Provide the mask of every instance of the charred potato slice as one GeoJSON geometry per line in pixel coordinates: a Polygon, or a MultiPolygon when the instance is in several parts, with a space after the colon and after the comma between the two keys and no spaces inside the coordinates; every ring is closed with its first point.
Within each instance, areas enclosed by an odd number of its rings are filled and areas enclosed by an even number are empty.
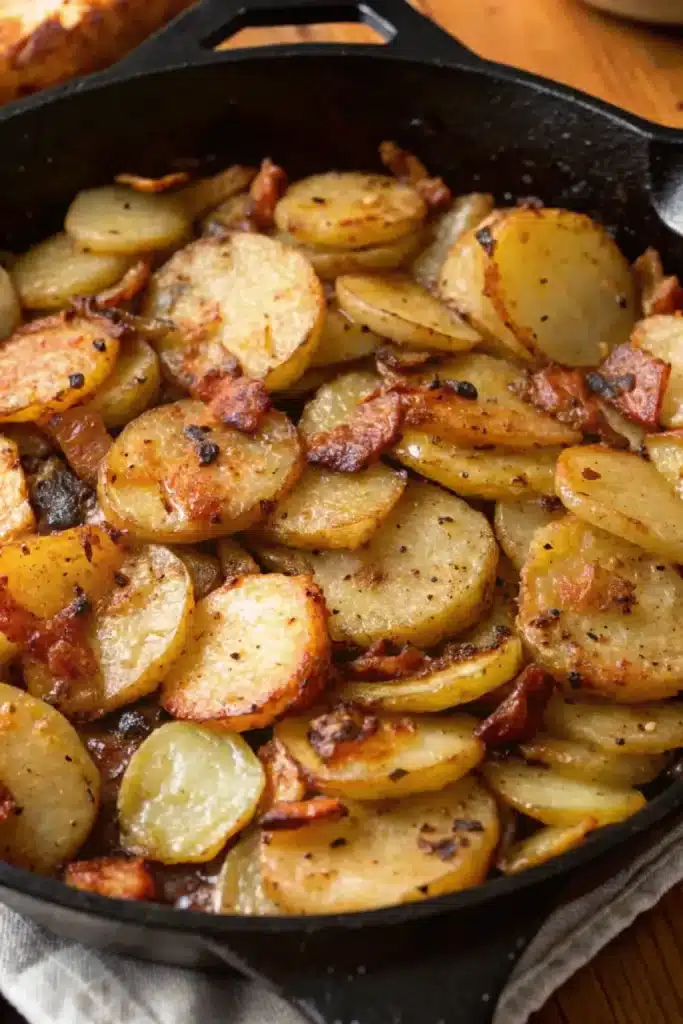
{"type": "Polygon", "coordinates": [[[611,752],[607,752],[591,744],[558,738],[550,735],[539,734],[531,741],[521,745],[521,752],[528,761],[543,764],[562,775],[597,784],[603,784],[619,788],[627,788],[644,785],[657,777],[666,767],[667,761],[664,755],[644,755],[621,753],[622,747],[615,744],[611,752]]]}
{"type": "Polygon", "coordinates": [[[421,197],[413,188],[385,175],[344,172],[328,172],[303,179],[291,185],[276,207],[275,220],[277,227],[299,241],[307,244],[349,249],[389,243],[407,234],[419,226],[426,214],[426,207],[421,197]]]}
{"type": "Polygon", "coordinates": [[[152,194],[140,192],[123,186],[112,185],[80,191],[69,207],[65,221],[65,230],[76,244],[95,253],[131,255],[165,249],[181,244],[190,232],[190,219],[177,196],[169,194],[152,194]]]}
{"type": "Polygon", "coordinates": [[[355,322],[344,314],[336,305],[331,305],[326,312],[325,320],[319,342],[311,363],[311,368],[331,366],[357,360],[372,354],[383,340],[367,327],[355,322]]]}
{"type": "Polygon", "coordinates": [[[645,438],[644,443],[645,449],[650,460],[656,469],[676,492],[679,498],[683,498],[683,431],[675,430],[650,435],[645,438]]]}
{"type": "Polygon", "coordinates": [[[91,407],[99,413],[108,428],[121,428],[155,403],[160,395],[161,379],[158,356],[152,347],[141,338],[125,339],[122,343],[118,359],[112,372],[90,401],[91,407]]]}
{"type": "Polygon", "coordinates": [[[534,536],[541,529],[562,518],[567,514],[558,499],[550,499],[541,497],[517,501],[499,501],[496,505],[494,517],[494,527],[497,540],[504,552],[519,572],[527,559],[534,536]]]}
{"type": "Polygon", "coordinates": [[[0,435],[0,544],[3,544],[35,529],[35,517],[29,499],[26,478],[20,461],[19,450],[14,441],[0,435]]]}
{"type": "Polygon", "coordinates": [[[87,837],[94,822],[99,802],[100,776],[74,729],[58,711],[15,687],[0,683],[0,775],[13,799],[13,810],[0,827],[0,853],[4,861],[32,870],[48,874],[75,855],[87,837]]]}
{"type": "Polygon", "coordinates": [[[273,239],[251,233],[235,232],[226,239],[204,238],[181,249],[153,276],[146,303],[147,315],[171,319],[177,328],[157,345],[163,365],[172,378],[183,384],[187,372],[198,378],[235,357],[248,376],[263,380],[270,390],[283,390],[303,374],[313,358],[324,322],[325,303],[321,284],[312,268],[301,254],[273,239]]]}
{"type": "Polygon", "coordinates": [[[92,295],[113,285],[123,277],[130,265],[130,257],[114,253],[98,253],[80,247],[66,233],[59,233],[46,239],[30,249],[14,263],[11,273],[13,282],[24,308],[32,310],[57,310],[65,308],[76,297],[92,295]]]}
{"type": "Polygon", "coordinates": [[[174,553],[184,564],[189,574],[192,583],[195,599],[201,600],[222,584],[224,579],[220,561],[217,557],[198,548],[177,546],[174,553]]]}
{"type": "Polygon", "coordinates": [[[545,716],[545,725],[552,735],[577,742],[591,744],[610,755],[657,755],[683,746],[683,702],[673,701],[665,703],[645,703],[632,707],[571,702],[556,697],[548,705],[545,716]]]}
{"type": "Polygon", "coordinates": [[[404,903],[468,888],[484,881],[499,835],[499,823],[495,800],[471,775],[436,793],[415,795],[390,803],[353,805],[348,816],[335,823],[318,823],[299,830],[264,833],[260,851],[263,882],[267,894],[284,911],[305,914],[348,912],[404,903]]]}
{"type": "Polygon", "coordinates": [[[108,520],[145,541],[193,542],[242,530],[263,516],[263,504],[277,499],[294,485],[303,467],[296,429],[282,412],[272,411],[266,416],[260,430],[254,436],[214,423],[204,403],[188,400],[148,410],[125,427],[113,445],[99,472],[98,498],[108,520]]]}
{"type": "Polygon", "coordinates": [[[215,913],[253,915],[260,916],[277,915],[281,912],[277,905],[266,894],[261,873],[260,852],[261,833],[257,828],[240,838],[236,845],[229,851],[224,861],[215,886],[213,908],[215,913]]]}
{"type": "Polygon", "coordinates": [[[257,757],[241,737],[218,733],[193,723],[173,722],[156,729],[135,752],[124,774],[118,798],[118,813],[123,847],[129,852],[167,864],[205,862],[215,856],[230,838],[248,823],[255,813],[264,785],[263,769],[257,757]]]}
{"type": "Polygon", "coordinates": [[[506,875],[513,875],[540,865],[581,845],[589,833],[595,829],[597,822],[595,818],[589,817],[573,825],[567,826],[545,826],[527,838],[511,845],[497,863],[497,867],[506,875]]]}
{"type": "Polygon", "coordinates": [[[196,606],[190,639],[184,653],[171,670],[163,685],[162,704],[174,717],[204,722],[236,732],[267,726],[291,706],[304,706],[318,695],[326,681],[330,653],[325,610],[320,594],[310,578],[270,574],[243,576],[215,591],[196,606]]]}
{"type": "Polygon", "coordinates": [[[344,274],[362,273],[376,271],[386,271],[396,269],[404,265],[421,247],[424,241],[424,233],[418,228],[386,244],[366,246],[362,248],[344,249],[322,246],[307,245],[299,242],[285,232],[279,232],[276,237],[285,244],[294,245],[311,264],[320,278],[325,281],[331,281],[344,274]]]}
{"type": "Polygon", "coordinates": [[[450,249],[465,232],[477,227],[485,217],[491,213],[493,206],[493,198],[490,194],[472,193],[457,198],[449,209],[437,217],[431,228],[431,240],[427,246],[414,261],[411,267],[411,273],[424,288],[433,291],[437,288],[442,268],[450,249]]]}
{"type": "Polygon", "coordinates": [[[671,371],[663,401],[660,416],[662,425],[671,428],[683,427],[683,319],[677,316],[663,315],[655,315],[640,321],[636,326],[631,339],[633,345],[670,364],[671,371]]]}
{"type": "Polygon", "coordinates": [[[222,538],[218,543],[218,555],[224,579],[228,582],[240,576],[260,573],[260,567],[248,551],[232,538],[222,538]]]}
{"type": "Polygon", "coordinates": [[[21,309],[15,287],[8,272],[0,264],[0,342],[9,337],[19,326],[21,322],[21,309]]]}

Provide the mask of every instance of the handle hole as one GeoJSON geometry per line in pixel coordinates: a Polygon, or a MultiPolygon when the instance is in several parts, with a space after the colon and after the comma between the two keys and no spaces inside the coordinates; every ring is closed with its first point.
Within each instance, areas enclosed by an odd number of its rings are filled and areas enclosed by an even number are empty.
{"type": "Polygon", "coordinates": [[[344,42],[354,44],[370,44],[385,45],[388,40],[378,31],[369,24],[354,22],[341,22],[331,23],[314,23],[303,25],[285,24],[274,30],[268,27],[243,27],[220,42],[214,48],[219,50],[305,43],[335,43],[344,42]],[[278,33],[274,39],[274,31],[278,33]]]}

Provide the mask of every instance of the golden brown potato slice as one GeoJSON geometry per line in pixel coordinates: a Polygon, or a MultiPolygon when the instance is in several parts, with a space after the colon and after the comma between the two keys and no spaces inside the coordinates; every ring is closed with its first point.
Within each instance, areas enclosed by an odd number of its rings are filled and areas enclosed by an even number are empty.
{"type": "Polygon", "coordinates": [[[683,318],[669,315],[655,315],[640,321],[636,326],[631,339],[633,345],[670,364],[671,371],[664,397],[660,417],[661,423],[667,427],[674,428],[683,427],[683,318]]]}
{"type": "Polygon", "coordinates": [[[405,474],[378,463],[355,474],[339,473],[315,467],[308,467],[292,491],[277,503],[265,521],[254,529],[255,534],[268,542],[280,543],[290,547],[309,549],[355,549],[366,543],[385,520],[402,495],[407,482],[405,474]]]}
{"type": "Polygon", "coordinates": [[[84,401],[96,390],[113,369],[118,353],[119,343],[103,320],[57,315],[35,321],[17,330],[0,349],[0,422],[17,422],[34,421],[60,412],[84,401]]]}
{"type": "Polygon", "coordinates": [[[683,672],[683,581],[675,567],[657,560],[632,544],[595,529],[570,515],[536,533],[523,571],[518,625],[537,662],[572,689],[583,688],[622,703],[661,699],[678,693],[683,672]]]}
{"type": "Polygon", "coordinates": [[[573,825],[567,826],[545,826],[527,838],[511,845],[497,862],[497,866],[505,875],[513,875],[540,865],[581,845],[588,834],[599,824],[595,818],[589,817],[573,825]]]}
{"type": "Polygon", "coordinates": [[[122,844],[127,851],[166,864],[208,861],[216,855],[230,837],[242,829],[254,816],[264,785],[264,776],[260,761],[241,737],[217,732],[194,723],[175,722],[165,724],[151,733],[134,754],[124,774],[118,798],[118,814],[122,844]]]}
{"type": "Polygon", "coordinates": [[[267,896],[263,883],[259,853],[261,838],[260,830],[254,829],[245,834],[227,854],[215,885],[213,909],[216,914],[277,915],[281,913],[277,905],[267,896]]]}
{"type": "Polygon", "coordinates": [[[29,499],[26,478],[20,461],[19,450],[15,442],[0,435],[0,545],[35,530],[35,517],[29,499]]]}
{"type": "Polygon", "coordinates": [[[223,575],[226,582],[244,575],[261,573],[260,567],[252,556],[234,538],[222,538],[218,543],[218,555],[223,575]]]}
{"type": "Polygon", "coordinates": [[[322,246],[307,245],[299,242],[286,232],[278,232],[276,237],[285,244],[296,246],[311,264],[320,278],[325,281],[331,281],[343,274],[348,274],[392,270],[401,267],[420,249],[424,242],[424,232],[418,228],[388,243],[379,245],[370,245],[362,248],[344,249],[322,246]]]}
{"type": "Polygon", "coordinates": [[[405,275],[379,276],[346,275],[337,278],[336,293],[340,307],[353,321],[398,344],[421,350],[453,352],[468,351],[481,340],[481,336],[456,314],[435,298],[418,283],[405,275]]]}
{"type": "Polygon", "coordinates": [[[519,572],[527,560],[533,538],[539,530],[564,517],[566,512],[557,499],[551,499],[534,497],[517,501],[499,501],[496,505],[494,517],[494,528],[497,540],[506,555],[519,572]]]}
{"type": "Polygon", "coordinates": [[[65,219],[65,231],[78,245],[95,253],[129,255],[166,249],[181,244],[190,232],[190,219],[177,195],[168,194],[147,194],[123,186],[114,185],[84,190],[78,193],[70,206],[65,219]]]}
{"type": "Polygon", "coordinates": [[[547,769],[530,765],[517,758],[509,758],[504,761],[486,763],[481,770],[488,783],[503,802],[517,810],[547,825],[558,826],[578,825],[587,818],[593,818],[599,826],[615,823],[630,817],[646,804],[645,797],[635,789],[611,787],[602,783],[594,784],[563,776],[547,769]]]}
{"type": "Polygon", "coordinates": [[[351,419],[358,404],[374,392],[381,385],[381,377],[373,370],[354,370],[344,374],[321,386],[315,395],[306,405],[299,421],[298,428],[303,437],[307,438],[319,432],[331,431],[337,426],[351,419]]]}
{"type": "Polygon", "coordinates": [[[348,816],[335,823],[317,823],[296,831],[264,832],[260,853],[263,882],[267,894],[285,911],[306,914],[348,912],[409,902],[468,888],[484,881],[499,835],[499,820],[495,800],[471,775],[437,793],[414,795],[390,803],[350,805],[348,816]]]}
{"type": "Polygon", "coordinates": [[[163,684],[162,705],[175,717],[203,722],[236,732],[265,727],[292,706],[303,706],[315,699],[326,682],[329,664],[330,647],[326,624],[326,611],[319,591],[310,578],[270,574],[244,576],[216,590],[197,605],[186,650],[171,670],[163,684]]]}
{"type": "Polygon", "coordinates": [[[591,744],[610,755],[657,755],[683,746],[683,703],[677,700],[664,703],[645,703],[632,707],[582,703],[563,700],[558,696],[551,701],[546,709],[545,724],[552,735],[574,741],[591,744]]]}
{"type": "Polygon", "coordinates": [[[415,189],[389,176],[348,172],[327,172],[300,180],[291,185],[276,207],[275,220],[277,227],[300,242],[343,249],[352,249],[389,243],[407,234],[420,225],[426,214],[425,203],[415,189]]]}
{"type": "Polygon", "coordinates": [[[24,308],[34,310],[57,310],[65,308],[75,297],[92,295],[113,285],[123,277],[130,265],[130,256],[113,253],[99,253],[82,248],[63,232],[50,237],[28,250],[14,263],[11,273],[14,284],[24,308]]]}
{"type": "Polygon", "coordinates": [[[422,286],[431,291],[437,288],[442,268],[449,251],[462,234],[477,227],[485,217],[491,213],[493,206],[493,197],[489,194],[471,193],[457,198],[449,209],[436,218],[431,228],[431,241],[414,261],[411,267],[411,273],[422,286]]]}
{"type": "Polygon", "coordinates": [[[112,372],[92,397],[90,404],[100,414],[107,428],[121,428],[157,401],[161,386],[161,378],[158,356],[152,347],[140,338],[124,339],[115,367],[112,372]]]}
{"type": "Polygon", "coordinates": [[[537,734],[532,741],[522,744],[520,749],[527,760],[544,764],[561,775],[589,782],[622,788],[643,785],[655,779],[668,764],[665,755],[643,755],[622,753],[623,747],[614,745],[612,751],[607,752],[592,744],[557,738],[551,735],[537,734]]]}
{"type": "Polygon", "coordinates": [[[354,322],[341,311],[335,303],[328,307],[323,328],[318,345],[311,363],[311,368],[331,366],[357,360],[373,353],[382,342],[382,339],[367,327],[354,322]]]}
{"type": "Polygon", "coordinates": [[[174,380],[183,383],[188,372],[200,377],[236,357],[247,376],[262,379],[270,390],[283,390],[303,374],[313,358],[324,322],[325,302],[321,284],[309,263],[297,251],[262,235],[237,231],[225,239],[204,238],[181,249],[152,278],[145,309],[148,315],[171,319],[177,327],[157,346],[165,368],[174,380]]]}
{"type": "Polygon", "coordinates": [[[221,204],[227,203],[248,188],[256,174],[256,169],[240,165],[233,165],[213,176],[194,181],[176,195],[189,217],[194,220],[204,216],[212,209],[216,214],[221,204]]]}
{"type": "Polygon", "coordinates": [[[74,856],[87,837],[94,822],[99,802],[100,776],[74,729],[57,710],[14,687],[0,682],[0,776],[14,799],[15,809],[0,827],[0,855],[4,861],[38,872],[49,873],[74,856]]]}
{"type": "Polygon", "coordinates": [[[651,463],[675,491],[679,498],[683,498],[683,431],[673,430],[655,434],[647,435],[644,441],[644,445],[651,463]]]}
{"type": "Polygon", "coordinates": [[[98,489],[99,501],[109,521],[146,541],[193,542],[244,529],[263,516],[262,503],[276,500],[294,485],[303,467],[297,431],[284,414],[273,410],[266,416],[259,432],[250,436],[214,422],[204,403],[188,400],[148,410],[127,426],[117,438],[101,468],[98,489]]]}
{"type": "Polygon", "coordinates": [[[0,264],[0,341],[4,341],[18,328],[21,322],[21,309],[15,287],[8,272],[0,264]]]}
{"type": "Polygon", "coordinates": [[[220,561],[217,557],[211,554],[189,546],[177,546],[174,550],[174,554],[183,562],[190,576],[193,588],[195,600],[201,600],[223,583],[224,579],[220,561]]]}
{"type": "Polygon", "coordinates": [[[333,639],[368,646],[382,638],[428,647],[474,623],[486,611],[495,577],[499,551],[485,517],[460,499],[426,482],[410,482],[398,503],[364,548],[353,551],[313,551],[306,553],[330,610],[329,628],[333,639]]]}
{"type": "Polygon", "coordinates": [[[586,522],[675,563],[683,562],[683,502],[672,490],[669,484],[653,465],[633,453],[609,449],[599,446],[582,446],[565,450],[557,460],[556,489],[565,506],[586,522]]]}

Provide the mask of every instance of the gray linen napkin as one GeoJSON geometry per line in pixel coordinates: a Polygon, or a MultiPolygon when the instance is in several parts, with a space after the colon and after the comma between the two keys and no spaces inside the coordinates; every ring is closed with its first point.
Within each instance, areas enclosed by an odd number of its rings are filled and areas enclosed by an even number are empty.
{"type": "MultiPolygon", "coordinates": [[[[221,980],[187,970],[156,966],[93,950],[54,937],[5,908],[0,908],[0,991],[31,1024],[189,1024],[196,1021],[223,1021],[239,1024],[302,1024],[300,1015],[276,995],[251,983],[230,977],[221,980]]],[[[548,919],[519,961],[497,1007],[493,1024],[524,1024],[530,1014],[541,1006],[552,992],[683,877],[683,823],[597,889],[566,904],[548,919]]]]}

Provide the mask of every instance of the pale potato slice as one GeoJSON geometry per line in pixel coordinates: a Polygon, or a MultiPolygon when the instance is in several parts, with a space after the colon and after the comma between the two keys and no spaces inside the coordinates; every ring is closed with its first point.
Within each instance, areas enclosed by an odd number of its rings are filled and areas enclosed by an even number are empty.
{"type": "Polygon", "coordinates": [[[592,817],[588,817],[573,825],[567,826],[545,826],[527,838],[511,845],[497,862],[497,866],[505,875],[513,875],[540,865],[582,845],[587,835],[596,828],[598,821],[592,817]]]}
{"type": "Polygon", "coordinates": [[[203,403],[189,400],[150,409],[126,426],[112,446],[100,470],[98,498],[108,520],[145,541],[193,542],[244,529],[263,516],[262,503],[276,500],[294,485],[303,467],[297,431],[284,414],[274,410],[267,414],[259,431],[251,436],[214,422],[203,403]],[[203,427],[211,428],[202,435],[203,427]]]}
{"type": "Polygon", "coordinates": [[[494,529],[497,540],[506,555],[519,572],[527,560],[534,536],[539,530],[564,517],[567,511],[561,506],[556,508],[553,500],[535,497],[517,501],[500,501],[496,504],[494,516],[494,529]]]}
{"type": "Polygon", "coordinates": [[[643,442],[650,460],[656,469],[674,490],[679,498],[683,498],[683,431],[674,430],[647,435],[643,442]]]}
{"type": "Polygon", "coordinates": [[[113,253],[99,253],[82,248],[64,233],[59,233],[44,240],[19,257],[12,267],[11,275],[23,308],[34,310],[57,310],[65,308],[75,297],[92,295],[114,284],[123,277],[130,265],[130,256],[113,253]]]}
{"type": "Polygon", "coordinates": [[[306,553],[330,610],[329,628],[333,639],[368,646],[382,638],[428,647],[476,622],[488,606],[496,572],[498,549],[486,518],[456,497],[426,482],[410,482],[398,503],[364,548],[354,551],[313,551],[306,553]]]}
{"type": "Polygon", "coordinates": [[[419,228],[385,244],[368,246],[360,248],[344,249],[322,246],[307,245],[299,242],[286,232],[278,232],[276,237],[285,244],[296,246],[311,264],[320,278],[325,281],[331,281],[343,274],[348,274],[397,269],[405,264],[423,245],[425,238],[423,231],[419,228]]]}
{"type": "Polygon", "coordinates": [[[95,253],[131,255],[165,249],[181,244],[189,233],[191,220],[178,196],[170,194],[152,194],[139,192],[123,186],[112,185],[84,190],[78,193],[68,209],[65,221],[65,231],[78,245],[95,253]]]}
{"type": "Polygon", "coordinates": [[[382,339],[366,326],[356,323],[342,312],[335,303],[328,307],[319,342],[311,363],[312,368],[329,366],[357,360],[373,353],[382,343],[382,339]]]}
{"type": "Polygon", "coordinates": [[[0,264],[0,342],[5,340],[18,328],[21,322],[21,308],[14,284],[8,272],[0,264]]]}
{"type": "Polygon", "coordinates": [[[248,376],[263,380],[270,390],[283,390],[303,374],[313,358],[324,322],[325,302],[322,287],[313,269],[301,254],[273,239],[258,234],[237,232],[224,239],[204,238],[181,249],[152,277],[145,308],[147,315],[171,319],[177,328],[157,345],[165,370],[181,384],[189,372],[198,378],[235,357],[248,376]]]}
{"type": "Polygon", "coordinates": [[[591,744],[610,755],[657,755],[683,746],[683,703],[677,700],[664,703],[646,703],[631,707],[581,703],[563,700],[558,695],[549,703],[545,715],[545,727],[555,736],[578,742],[591,744]]]}
{"type": "Polygon", "coordinates": [[[192,584],[195,600],[201,600],[223,583],[224,579],[220,561],[217,557],[207,552],[202,551],[198,548],[177,546],[173,552],[184,564],[189,574],[192,584]]]}
{"type": "Polygon", "coordinates": [[[91,407],[99,412],[107,428],[121,428],[158,401],[161,385],[159,360],[155,350],[145,341],[138,337],[122,341],[118,358],[112,372],[90,400],[91,407]]]}
{"type": "Polygon", "coordinates": [[[358,404],[373,393],[381,385],[381,377],[374,370],[355,370],[344,374],[321,386],[313,398],[306,405],[298,424],[298,428],[303,437],[307,438],[317,433],[329,431],[352,418],[358,404]]]}
{"type": "Polygon", "coordinates": [[[2,860],[40,873],[50,873],[75,855],[89,834],[97,813],[100,787],[100,776],[74,729],[59,712],[15,687],[0,682],[0,777],[14,798],[15,808],[0,825],[0,855],[2,860]]]}
{"type": "Polygon", "coordinates": [[[481,340],[481,336],[455,313],[435,298],[418,283],[405,275],[379,276],[344,275],[336,279],[336,293],[340,308],[354,321],[398,344],[420,350],[454,352],[468,351],[481,340]]]}
{"type": "Polygon", "coordinates": [[[535,659],[559,680],[574,689],[581,687],[621,703],[661,699],[678,694],[683,673],[683,580],[675,568],[656,559],[631,544],[590,526],[571,515],[535,533],[522,575],[518,625],[535,659]]]}
{"type": "Polygon", "coordinates": [[[281,914],[280,908],[266,895],[262,877],[259,852],[261,840],[260,830],[254,829],[243,836],[227,854],[215,885],[213,909],[215,913],[269,916],[281,914]]]}
{"type": "Polygon", "coordinates": [[[430,243],[413,262],[410,272],[422,286],[431,292],[437,288],[443,265],[450,249],[466,231],[476,228],[493,209],[493,198],[490,194],[478,193],[471,193],[457,198],[449,209],[437,217],[432,226],[430,243]]]}
{"type": "Polygon", "coordinates": [[[318,695],[326,681],[329,667],[330,647],[326,624],[326,611],[319,591],[309,576],[259,575],[246,575],[226,584],[197,604],[186,650],[165,679],[162,692],[162,705],[175,717],[203,722],[236,732],[267,726],[289,708],[297,705],[304,706],[318,695]]]}
{"type": "Polygon", "coordinates": [[[267,519],[255,528],[256,535],[269,542],[280,543],[290,547],[309,549],[356,549],[367,542],[384,521],[400,498],[406,486],[406,474],[379,463],[354,474],[339,473],[315,467],[308,467],[292,491],[277,503],[267,519]]]}
{"type": "Polygon", "coordinates": [[[683,562],[683,503],[655,467],[634,453],[613,450],[600,446],[582,446],[565,450],[558,459],[556,474],[556,491],[566,507],[590,524],[675,563],[683,562]]]}
{"type": "Polygon", "coordinates": [[[351,249],[389,243],[407,234],[420,225],[426,215],[426,206],[420,195],[410,186],[384,175],[349,172],[327,172],[303,179],[291,185],[275,208],[275,221],[278,228],[300,242],[343,249],[351,249]]]}
{"type": "Polygon", "coordinates": [[[99,387],[113,369],[119,351],[119,343],[103,320],[55,315],[48,318],[37,320],[17,330],[0,348],[0,422],[17,422],[34,421],[60,412],[84,401],[99,387]]]}
{"type": "Polygon", "coordinates": [[[256,174],[256,169],[239,165],[233,165],[211,177],[203,178],[193,182],[175,195],[190,218],[194,220],[206,215],[210,210],[214,210],[238,195],[248,188],[256,174]]]}
{"type": "Polygon", "coordinates": [[[471,775],[437,793],[421,794],[378,805],[368,803],[351,805],[348,816],[335,823],[318,823],[299,830],[264,833],[260,851],[263,882],[267,894],[284,911],[306,914],[348,912],[414,901],[472,887],[484,881],[500,833],[496,801],[471,775]]]}
{"type": "Polygon", "coordinates": [[[35,530],[36,523],[32,507],[29,501],[27,482],[21,463],[18,448],[15,442],[0,435],[0,544],[4,544],[24,534],[35,530]]]}
{"type": "Polygon", "coordinates": [[[124,774],[118,798],[118,816],[123,847],[129,852],[168,864],[207,861],[215,856],[231,836],[240,831],[254,816],[264,785],[264,775],[260,761],[241,737],[216,732],[195,723],[175,722],[165,724],[151,733],[134,754],[124,774]]]}
{"type": "MultiPolygon", "coordinates": [[[[335,716],[289,717],[276,725],[274,734],[300,766],[315,789],[326,794],[360,800],[378,800],[442,789],[462,777],[483,760],[486,747],[473,735],[477,720],[465,714],[447,717],[424,715],[414,717],[386,715],[370,716],[371,726],[366,734],[338,743],[330,757],[322,757],[315,745],[315,730],[319,723],[335,716]]],[[[367,722],[368,717],[361,714],[360,718],[367,722]]]]}
{"type": "Polygon", "coordinates": [[[509,758],[503,761],[485,763],[480,769],[488,783],[502,801],[516,810],[547,825],[556,826],[578,825],[587,818],[594,818],[598,826],[615,823],[632,816],[646,804],[646,798],[636,789],[611,787],[603,783],[595,784],[566,777],[542,767],[532,766],[517,758],[509,758]]]}
{"type": "Polygon", "coordinates": [[[260,573],[260,568],[254,558],[234,538],[222,538],[218,543],[218,555],[223,576],[228,581],[244,575],[260,573]]]}
{"type": "Polygon", "coordinates": [[[663,754],[652,755],[624,754],[620,746],[614,745],[612,751],[607,752],[592,744],[562,739],[549,735],[537,734],[532,741],[522,744],[520,750],[528,761],[544,764],[561,775],[593,783],[623,788],[644,785],[657,777],[666,768],[667,760],[663,754]]]}
{"type": "Polygon", "coordinates": [[[401,440],[392,448],[391,454],[405,466],[463,496],[498,501],[508,501],[526,494],[551,494],[554,489],[555,466],[560,449],[551,448],[528,451],[517,451],[501,448],[489,448],[482,450],[459,447],[435,435],[431,436],[423,431],[408,428],[402,432],[401,440]]]}
{"type": "Polygon", "coordinates": [[[668,315],[655,315],[640,321],[633,332],[631,339],[633,345],[670,364],[671,372],[664,396],[660,417],[661,422],[665,427],[674,428],[683,427],[683,317],[668,315]]]}

